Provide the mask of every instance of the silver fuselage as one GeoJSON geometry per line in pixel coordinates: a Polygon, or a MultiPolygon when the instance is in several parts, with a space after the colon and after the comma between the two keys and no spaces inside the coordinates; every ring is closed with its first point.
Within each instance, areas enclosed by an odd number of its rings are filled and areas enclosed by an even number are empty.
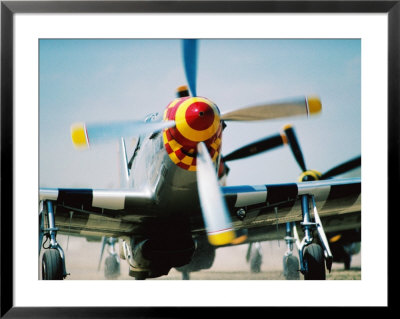
{"type": "Polygon", "coordinates": [[[171,212],[184,212],[188,213],[199,210],[200,208],[197,184],[196,172],[186,170],[175,165],[169,157],[165,149],[163,141],[162,132],[154,136],[150,135],[140,137],[139,142],[139,148],[132,164],[129,181],[129,186],[135,191],[148,191],[158,205],[160,212],[166,213],[171,212]]]}

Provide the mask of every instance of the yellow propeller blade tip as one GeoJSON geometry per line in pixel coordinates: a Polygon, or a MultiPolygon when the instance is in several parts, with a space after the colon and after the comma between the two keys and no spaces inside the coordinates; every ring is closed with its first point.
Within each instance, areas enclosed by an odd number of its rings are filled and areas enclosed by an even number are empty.
{"type": "Polygon", "coordinates": [[[85,126],[83,123],[76,123],[78,124],[73,124],[71,127],[71,135],[72,141],[75,147],[80,148],[88,148],[89,146],[85,126]]]}
{"type": "Polygon", "coordinates": [[[226,230],[228,231],[218,233],[216,234],[208,234],[208,237],[209,243],[215,246],[219,246],[228,244],[232,242],[235,238],[235,234],[233,230],[226,230]]]}
{"type": "Polygon", "coordinates": [[[188,86],[184,85],[180,86],[177,88],[178,93],[179,92],[183,91],[188,90],[188,86]]]}
{"type": "Polygon", "coordinates": [[[238,237],[233,239],[231,243],[231,244],[236,245],[240,244],[246,241],[248,237],[246,236],[248,235],[242,235],[238,237]]]}
{"type": "Polygon", "coordinates": [[[308,107],[310,115],[311,114],[316,114],[320,112],[321,112],[322,106],[321,100],[317,97],[308,97],[307,99],[308,103],[308,107]]]}
{"type": "Polygon", "coordinates": [[[283,131],[284,130],[292,128],[292,125],[291,124],[287,124],[283,127],[283,131]]]}

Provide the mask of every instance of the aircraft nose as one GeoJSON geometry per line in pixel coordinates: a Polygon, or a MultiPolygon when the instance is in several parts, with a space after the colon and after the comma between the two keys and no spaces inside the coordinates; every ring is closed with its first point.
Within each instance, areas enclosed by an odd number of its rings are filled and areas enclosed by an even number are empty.
{"type": "Polygon", "coordinates": [[[196,102],[189,106],[189,107],[186,111],[185,118],[186,116],[186,121],[191,128],[200,131],[206,130],[208,128],[213,124],[215,116],[214,110],[207,104],[202,102],[196,102]]]}
{"type": "Polygon", "coordinates": [[[218,109],[214,103],[204,98],[196,97],[185,100],[177,109],[175,116],[176,128],[183,137],[188,140],[195,143],[208,140],[214,136],[218,130],[220,123],[220,115],[218,109]]]}

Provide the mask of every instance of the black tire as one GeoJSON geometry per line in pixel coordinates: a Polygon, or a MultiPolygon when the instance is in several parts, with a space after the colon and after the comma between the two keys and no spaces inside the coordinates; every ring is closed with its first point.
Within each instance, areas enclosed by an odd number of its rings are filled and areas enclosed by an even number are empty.
{"type": "Polygon", "coordinates": [[[305,270],[304,279],[307,280],[326,280],[325,263],[322,247],[317,244],[311,244],[304,249],[304,258],[303,256],[306,272],[305,270]]]}
{"type": "Polygon", "coordinates": [[[299,262],[298,258],[292,255],[288,256],[284,256],[283,261],[284,276],[286,280],[299,280],[300,278],[299,266],[299,262]]]}
{"type": "Polygon", "coordinates": [[[351,266],[351,260],[352,258],[350,254],[346,254],[346,256],[344,258],[344,269],[346,270],[350,270],[351,266]]]}
{"type": "Polygon", "coordinates": [[[136,281],[137,280],[144,280],[149,277],[148,276],[147,272],[137,272],[134,277],[136,281]]]}
{"type": "Polygon", "coordinates": [[[59,251],[56,249],[49,249],[44,252],[42,260],[42,279],[45,280],[62,280],[63,278],[63,266],[61,257],[59,251]]]}
{"type": "Polygon", "coordinates": [[[120,274],[120,264],[116,258],[116,256],[108,256],[105,261],[105,267],[104,274],[106,279],[113,279],[117,278],[120,274]]]}

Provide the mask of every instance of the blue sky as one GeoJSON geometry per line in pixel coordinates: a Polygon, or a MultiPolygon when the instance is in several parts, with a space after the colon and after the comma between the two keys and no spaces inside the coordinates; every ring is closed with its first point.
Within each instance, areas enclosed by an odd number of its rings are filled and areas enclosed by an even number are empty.
{"type": "MultiPolygon", "coordinates": [[[[260,122],[234,123],[230,122],[224,132],[221,152],[226,154],[248,143],[280,131],[285,124],[292,124],[296,131],[308,168],[325,172],[333,166],[361,154],[361,40],[342,40],[210,40],[202,39],[199,43],[197,94],[211,99],[224,111],[265,102],[306,95],[318,95],[322,101],[322,113],[309,119],[297,117],[260,122]]],[[[40,68],[39,72],[40,92],[40,187],[118,187],[117,144],[109,143],[88,151],[77,151],[72,145],[70,138],[70,124],[79,121],[99,121],[141,119],[151,112],[161,112],[175,96],[175,89],[186,82],[183,71],[180,40],[141,40],[40,40],[40,68]]],[[[246,159],[230,163],[229,185],[254,184],[265,184],[295,181],[301,172],[288,147],[281,148],[246,159]]]]}

